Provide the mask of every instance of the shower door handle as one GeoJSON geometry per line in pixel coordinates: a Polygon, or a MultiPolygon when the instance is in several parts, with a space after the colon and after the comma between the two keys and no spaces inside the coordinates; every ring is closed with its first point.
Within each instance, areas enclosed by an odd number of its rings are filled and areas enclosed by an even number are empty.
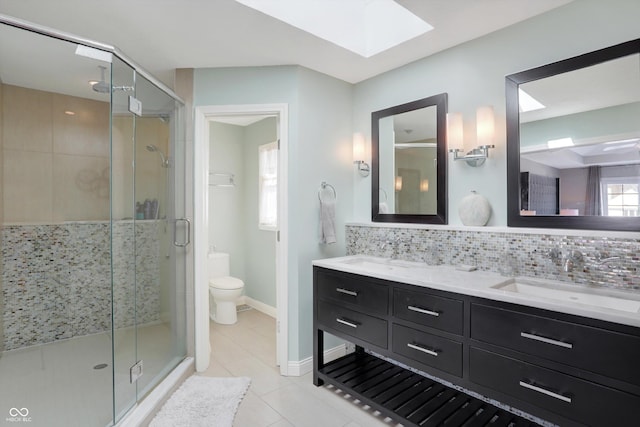
{"type": "Polygon", "coordinates": [[[190,234],[191,222],[186,218],[179,218],[175,220],[174,221],[174,238],[174,242],[173,242],[176,247],[185,247],[189,245],[190,243],[190,234]],[[179,221],[185,223],[187,227],[186,228],[186,242],[180,244],[177,240],[177,225],[179,221]]]}

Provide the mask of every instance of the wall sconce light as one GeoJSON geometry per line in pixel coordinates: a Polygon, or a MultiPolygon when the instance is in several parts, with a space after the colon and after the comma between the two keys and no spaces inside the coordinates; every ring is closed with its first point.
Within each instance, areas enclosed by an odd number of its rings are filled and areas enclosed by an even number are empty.
{"type": "Polygon", "coordinates": [[[463,122],[461,113],[456,113],[448,115],[448,136],[449,152],[454,154],[453,160],[465,160],[467,164],[473,167],[477,167],[483,164],[488,157],[490,148],[495,148],[493,141],[495,133],[495,125],[493,107],[478,107],[476,115],[476,129],[478,146],[464,155],[459,155],[464,151],[463,146],[463,122]]]}
{"type": "Polygon", "coordinates": [[[403,180],[402,176],[396,176],[395,179],[395,191],[400,191],[402,190],[403,180]]]}
{"type": "Polygon", "coordinates": [[[423,192],[428,192],[429,190],[429,180],[427,179],[422,179],[420,183],[420,191],[423,192]]]}
{"type": "Polygon", "coordinates": [[[357,168],[361,176],[365,177],[369,176],[370,172],[370,166],[363,160],[361,160],[365,158],[365,143],[364,136],[360,133],[354,134],[353,141],[353,163],[357,165],[357,168]]]}

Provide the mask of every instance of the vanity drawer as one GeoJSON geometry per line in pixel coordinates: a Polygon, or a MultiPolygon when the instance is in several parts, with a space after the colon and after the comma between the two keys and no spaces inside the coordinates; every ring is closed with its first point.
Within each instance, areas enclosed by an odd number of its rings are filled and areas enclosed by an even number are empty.
{"type": "Polygon", "coordinates": [[[415,292],[407,291],[399,289],[395,289],[393,299],[393,313],[395,317],[441,330],[457,334],[462,336],[463,330],[463,312],[464,306],[463,301],[431,295],[427,293],[415,292]]]}
{"type": "Polygon", "coordinates": [[[430,334],[400,325],[393,324],[392,347],[393,352],[407,357],[421,363],[449,373],[462,378],[462,343],[430,334]]]}
{"type": "Polygon", "coordinates": [[[640,408],[640,397],[583,380],[558,372],[475,348],[470,347],[470,377],[471,381],[532,404],[589,426],[626,426],[637,425],[638,408],[640,408]]]}
{"type": "Polygon", "coordinates": [[[388,313],[389,299],[389,286],[374,283],[363,276],[350,275],[338,273],[332,273],[320,270],[317,275],[317,289],[319,298],[329,299],[337,302],[350,304],[366,310],[371,313],[375,313],[385,315],[388,313]]]}
{"type": "Polygon", "coordinates": [[[323,301],[318,301],[318,322],[350,336],[356,337],[362,340],[383,348],[387,348],[387,321],[354,311],[348,308],[323,301]]]}
{"type": "Polygon", "coordinates": [[[640,385],[640,369],[636,368],[640,357],[640,337],[573,323],[477,304],[471,304],[471,338],[555,361],[603,375],[636,385],[640,385]]]}

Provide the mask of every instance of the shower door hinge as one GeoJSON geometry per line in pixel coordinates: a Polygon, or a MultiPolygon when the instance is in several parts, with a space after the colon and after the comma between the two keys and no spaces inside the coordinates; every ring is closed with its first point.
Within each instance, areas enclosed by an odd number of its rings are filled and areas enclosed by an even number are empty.
{"type": "Polygon", "coordinates": [[[277,230],[276,238],[277,242],[280,242],[280,230],[277,230]]]}
{"type": "Polygon", "coordinates": [[[281,142],[279,138],[277,141],[277,149],[280,150],[280,142],[281,142]]]}
{"type": "Polygon", "coordinates": [[[128,104],[128,108],[130,112],[138,116],[142,116],[142,102],[132,96],[129,96],[128,104]]]}
{"type": "Polygon", "coordinates": [[[132,384],[138,380],[143,374],[143,361],[141,360],[137,362],[130,368],[130,383],[132,384]]]}

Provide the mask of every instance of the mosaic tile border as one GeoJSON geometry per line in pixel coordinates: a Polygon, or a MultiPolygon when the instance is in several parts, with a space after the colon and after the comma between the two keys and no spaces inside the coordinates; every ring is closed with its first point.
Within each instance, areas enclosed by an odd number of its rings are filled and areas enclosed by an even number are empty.
{"type": "Polygon", "coordinates": [[[113,307],[115,328],[131,327],[136,319],[140,325],[160,320],[160,247],[161,221],[135,222],[128,221],[111,225],[107,222],[80,222],[76,223],[3,226],[1,231],[2,251],[0,257],[2,314],[3,351],[110,330],[112,324],[111,313],[113,307]],[[112,263],[110,233],[111,228],[113,233],[113,291],[111,269],[112,263]],[[136,291],[140,303],[136,305],[136,291]]]}
{"type": "Polygon", "coordinates": [[[522,276],[535,277],[585,285],[640,291],[640,239],[630,238],[564,235],[560,234],[534,234],[513,232],[477,231],[442,229],[424,229],[393,227],[374,227],[363,225],[347,225],[345,234],[347,255],[362,254],[437,264],[463,264],[474,265],[480,270],[496,272],[506,276],[522,276]],[[582,254],[583,260],[574,264],[572,271],[565,271],[562,258],[553,259],[551,254],[554,249],[564,256],[575,250],[582,254]]]}

